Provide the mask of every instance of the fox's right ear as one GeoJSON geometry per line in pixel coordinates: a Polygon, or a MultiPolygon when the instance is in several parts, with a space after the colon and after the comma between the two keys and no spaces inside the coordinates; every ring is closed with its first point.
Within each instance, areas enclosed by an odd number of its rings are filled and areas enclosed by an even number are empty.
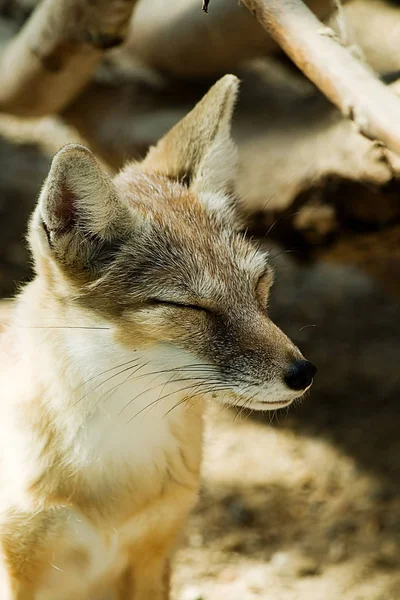
{"type": "Polygon", "coordinates": [[[236,148],[230,136],[232,115],[239,84],[239,80],[234,75],[226,75],[216,83],[188,115],[187,115],[165,135],[155,147],[151,148],[143,164],[147,168],[181,181],[197,192],[214,193],[226,192],[230,189],[236,167],[236,148]]]}
{"type": "Polygon", "coordinates": [[[104,239],[111,239],[125,227],[128,209],[122,204],[111,178],[108,174],[100,165],[90,150],[80,144],[69,144],[60,150],[53,159],[49,173],[41,192],[38,205],[39,214],[51,240],[60,235],[79,229],[88,236],[92,235],[104,239]]]}
{"type": "Polygon", "coordinates": [[[114,244],[123,239],[132,222],[132,215],[128,208],[119,197],[111,177],[100,165],[89,149],[77,144],[71,144],[66,146],[57,153],[52,162],[49,174],[43,186],[38,203],[30,224],[29,239],[36,263],[40,263],[40,258],[46,256],[63,266],[79,271],[86,271],[95,268],[100,268],[101,262],[107,259],[107,252],[114,244]]]}

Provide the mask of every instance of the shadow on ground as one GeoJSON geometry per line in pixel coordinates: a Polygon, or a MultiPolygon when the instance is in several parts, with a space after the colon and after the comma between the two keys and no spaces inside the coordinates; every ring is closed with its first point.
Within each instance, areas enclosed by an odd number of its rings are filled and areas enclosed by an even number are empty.
{"type": "MultiPolygon", "coordinates": [[[[288,257],[282,254],[277,259],[277,278],[271,301],[271,314],[276,321],[318,367],[319,372],[309,398],[291,410],[286,418],[282,416],[278,425],[330,440],[355,458],[360,465],[385,480],[390,487],[400,485],[400,297],[389,295],[376,280],[359,267],[320,262],[313,265],[295,268],[288,257]]],[[[397,275],[400,279],[400,243],[397,275]]]]}

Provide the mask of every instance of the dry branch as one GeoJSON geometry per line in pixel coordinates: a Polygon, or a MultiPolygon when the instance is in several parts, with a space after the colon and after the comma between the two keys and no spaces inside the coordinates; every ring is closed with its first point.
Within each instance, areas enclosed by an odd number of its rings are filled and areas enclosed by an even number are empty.
{"type": "Polygon", "coordinates": [[[37,116],[60,111],[77,95],[88,81],[107,49],[120,44],[127,34],[131,13],[136,0],[49,0],[43,0],[21,31],[9,44],[5,49],[0,63],[0,110],[18,115],[37,116]]]}
{"type": "Polygon", "coordinates": [[[369,69],[353,56],[349,50],[342,46],[332,30],[324,26],[304,4],[301,0],[242,0],[245,5],[294,62],[319,89],[340,109],[345,116],[353,120],[360,132],[370,139],[378,140],[395,152],[400,153],[400,101],[369,69]]]}
{"type": "MultiPolygon", "coordinates": [[[[382,188],[400,173],[400,156],[387,150],[384,146],[360,136],[349,120],[344,118],[306,79],[268,60],[264,60],[235,72],[242,81],[240,98],[235,114],[233,133],[238,146],[241,168],[237,184],[239,194],[244,200],[243,209],[249,214],[264,211],[280,214],[289,208],[299,195],[319,183],[323,188],[325,179],[360,181],[372,187],[382,188]]],[[[157,82],[141,84],[138,71],[137,79],[118,86],[92,83],[79,98],[63,115],[64,119],[75,128],[101,158],[116,169],[120,168],[127,158],[140,158],[171,127],[190,110],[208,88],[207,81],[200,87],[188,86],[186,82],[171,81],[160,87],[157,82]]]]}
{"type": "MultiPolygon", "coordinates": [[[[202,11],[202,0],[174,0],[169,3],[166,11],[166,0],[139,0],[133,16],[129,38],[121,51],[128,58],[134,56],[138,57],[149,66],[170,75],[190,79],[212,76],[217,77],[231,71],[244,61],[280,51],[277,45],[248,11],[238,0],[217,0],[210,3],[210,14],[208,18],[202,11]]],[[[332,0],[306,0],[309,7],[321,19],[327,19],[334,9],[332,0]]]]}

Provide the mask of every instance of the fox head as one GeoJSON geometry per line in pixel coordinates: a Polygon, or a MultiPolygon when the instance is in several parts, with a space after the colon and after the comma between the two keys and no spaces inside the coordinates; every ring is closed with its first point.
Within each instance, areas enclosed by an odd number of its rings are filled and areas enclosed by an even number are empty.
{"type": "Polygon", "coordinates": [[[288,405],[311,385],[315,369],[277,326],[268,317],[267,307],[273,276],[268,256],[238,230],[232,194],[236,169],[236,151],[230,135],[231,118],[239,81],[231,74],[217,82],[195,108],[158,143],[141,163],[129,163],[113,180],[102,168],[89,150],[79,145],[67,145],[55,157],[31,222],[29,237],[37,273],[54,299],[69,309],[84,310],[112,328],[114,341],[122,347],[156,356],[165,369],[185,369],[194,380],[202,378],[214,391],[220,392],[227,402],[256,409],[272,409],[288,405]]]}

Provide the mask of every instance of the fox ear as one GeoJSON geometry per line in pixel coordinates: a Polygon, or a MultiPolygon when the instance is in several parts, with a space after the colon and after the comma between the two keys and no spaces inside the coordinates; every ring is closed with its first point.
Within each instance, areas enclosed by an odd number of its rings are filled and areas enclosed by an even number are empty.
{"type": "Polygon", "coordinates": [[[236,148],[230,136],[232,115],[239,84],[239,80],[234,75],[226,75],[215,84],[190,113],[174,126],[160,141],[155,147],[151,148],[143,163],[145,167],[183,181],[196,192],[217,193],[227,191],[234,176],[236,164],[236,148]]]}
{"type": "Polygon", "coordinates": [[[112,240],[126,226],[128,208],[122,204],[110,176],[102,168],[91,152],[83,146],[76,144],[70,144],[61,149],[53,159],[49,174],[44,185],[39,199],[38,208],[39,215],[50,242],[56,240],[60,235],[79,231],[82,236],[89,235],[95,236],[103,240],[112,240]]]}

